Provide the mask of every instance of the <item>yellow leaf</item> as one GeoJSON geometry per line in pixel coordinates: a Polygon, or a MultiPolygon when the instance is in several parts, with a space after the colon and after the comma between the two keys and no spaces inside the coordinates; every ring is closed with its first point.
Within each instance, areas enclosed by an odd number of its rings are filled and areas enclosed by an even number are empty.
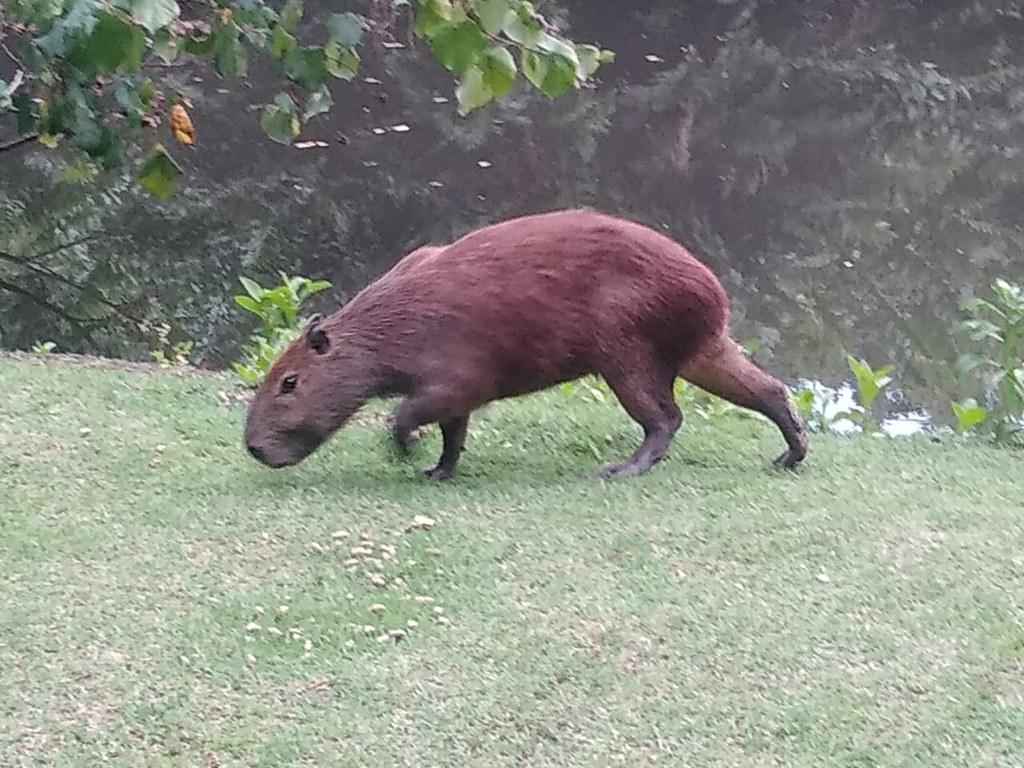
{"type": "Polygon", "coordinates": [[[187,111],[181,104],[176,104],[169,110],[169,120],[172,133],[179,143],[190,146],[194,145],[195,139],[195,130],[187,111]]]}
{"type": "Polygon", "coordinates": [[[55,148],[58,144],[59,138],[58,136],[44,133],[41,133],[38,138],[38,141],[45,146],[51,149],[55,148]]]}

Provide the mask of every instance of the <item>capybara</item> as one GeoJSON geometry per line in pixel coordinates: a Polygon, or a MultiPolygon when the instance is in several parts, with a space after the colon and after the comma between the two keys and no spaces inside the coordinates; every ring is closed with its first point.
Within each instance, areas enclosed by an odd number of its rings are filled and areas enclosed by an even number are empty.
{"type": "Polygon", "coordinates": [[[789,447],[774,462],[790,469],[806,456],[806,429],[790,404],[785,386],[747,359],[729,334],[729,301],[717,277],[681,245],[642,224],[588,210],[575,209],[529,215],[482,227],[446,245],[417,248],[331,316],[311,316],[303,333],[275,360],[250,407],[244,437],[249,453],[271,468],[302,462],[372,397],[402,396],[392,416],[391,433],[401,452],[407,451],[410,432],[422,425],[438,422],[444,440],[440,460],[424,473],[439,480],[452,475],[464,446],[470,413],[488,402],[534,392],[593,373],[603,377],[629,415],[643,427],[644,438],[631,457],[600,467],[601,477],[639,475],[663,458],[683,419],[672,388],[677,375],[740,406],[760,412],[776,423],[789,447]]]}

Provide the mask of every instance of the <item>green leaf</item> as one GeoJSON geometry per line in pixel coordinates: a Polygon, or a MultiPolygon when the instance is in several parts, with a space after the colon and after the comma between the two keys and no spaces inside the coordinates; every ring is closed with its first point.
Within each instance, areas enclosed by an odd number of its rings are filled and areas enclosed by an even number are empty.
{"type": "Polygon", "coordinates": [[[477,0],[475,7],[476,14],[484,31],[490,35],[497,35],[502,31],[511,12],[511,0],[477,0]]]}
{"type": "Polygon", "coordinates": [[[328,73],[334,77],[346,80],[351,80],[357,72],[361,61],[359,54],[355,49],[342,49],[336,43],[330,42],[324,48],[326,59],[325,66],[328,73]]]}
{"type": "Polygon", "coordinates": [[[600,66],[601,62],[601,51],[597,46],[586,44],[576,45],[576,51],[578,63],[577,70],[577,75],[581,80],[585,80],[595,73],[600,66]]]}
{"type": "Polygon", "coordinates": [[[355,48],[361,43],[363,32],[363,18],[357,15],[349,12],[333,14],[327,21],[326,30],[329,39],[344,48],[355,48]]]}
{"type": "Polygon", "coordinates": [[[290,144],[299,133],[301,128],[296,104],[288,94],[280,93],[275,97],[274,102],[265,107],[260,118],[260,126],[268,137],[273,141],[284,144],[290,144]]]}
{"type": "Polygon", "coordinates": [[[979,341],[989,338],[1002,344],[1003,338],[999,331],[999,327],[987,320],[970,320],[962,322],[961,327],[965,329],[972,340],[979,341]]]}
{"type": "Polygon", "coordinates": [[[456,95],[459,106],[459,114],[464,116],[470,112],[488,103],[493,97],[493,92],[485,81],[484,73],[478,66],[472,66],[463,73],[456,91],[456,95]]]}
{"type": "Polygon", "coordinates": [[[486,44],[486,40],[478,25],[469,19],[459,23],[447,26],[437,31],[429,41],[430,48],[436,59],[450,72],[463,73],[478,60],[486,44]]]}
{"type": "Polygon", "coordinates": [[[314,90],[323,84],[328,78],[328,58],[323,47],[316,46],[305,46],[291,50],[283,57],[282,66],[286,77],[309,91],[314,90]]]}
{"type": "Polygon", "coordinates": [[[183,170],[165,150],[162,145],[158,143],[153,148],[149,156],[137,174],[136,179],[140,185],[159,198],[166,199],[172,195],[178,186],[184,174],[183,170]]]}
{"type": "Polygon", "coordinates": [[[544,30],[532,13],[532,5],[528,9],[526,4],[521,4],[518,11],[508,16],[504,28],[505,35],[514,42],[527,49],[536,48],[537,39],[544,30]]]}
{"type": "MultiPolygon", "coordinates": [[[[36,47],[49,57],[62,57],[72,48],[77,40],[83,39],[91,33],[97,21],[99,7],[95,0],[74,0],[63,19],[56,19],[48,33],[39,37],[35,41],[36,47]]],[[[54,8],[54,16],[58,12],[54,8]]]]}
{"type": "Polygon", "coordinates": [[[449,25],[454,17],[454,10],[450,0],[423,0],[417,6],[416,21],[414,27],[414,34],[421,38],[434,36],[439,30],[449,25]]]}
{"type": "Polygon", "coordinates": [[[962,434],[967,432],[979,424],[985,421],[988,414],[985,408],[977,404],[976,400],[972,398],[968,398],[960,402],[953,402],[951,406],[958,423],[958,431],[962,434]]]}
{"type": "Polygon", "coordinates": [[[492,93],[493,97],[499,98],[506,94],[515,82],[517,71],[516,63],[512,55],[503,45],[493,45],[484,52],[479,65],[483,75],[483,81],[492,93]]]}
{"type": "Polygon", "coordinates": [[[574,63],[563,56],[555,54],[547,57],[547,70],[540,88],[543,93],[551,99],[556,99],[575,86],[577,82],[576,77],[576,67],[574,63]]]}
{"type": "Polygon", "coordinates": [[[130,80],[122,77],[115,82],[113,92],[116,101],[123,111],[130,127],[137,129],[141,126],[146,110],[141,98],[130,80]]]}
{"type": "Polygon", "coordinates": [[[266,291],[265,289],[253,280],[244,276],[239,277],[239,281],[251,297],[257,301],[261,300],[266,291]]]}
{"type": "Polygon", "coordinates": [[[303,14],[303,4],[302,0],[289,0],[280,12],[279,23],[287,32],[293,32],[301,19],[303,14]]]}
{"type": "Polygon", "coordinates": [[[282,25],[279,24],[274,27],[271,40],[271,54],[276,60],[281,60],[283,56],[296,47],[296,38],[286,30],[282,25]]]}
{"type": "Polygon", "coordinates": [[[971,372],[980,366],[985,365],[996,366],[995,362],[982,353],[973,352],[962,355],[958,360],[955,367],[955,376],[961,377],[971,372]]]}
{"type": "Polygon", "coordinates": [[[185,40],[184,48],[187,53],[198,56],[204,56],[209,54],[213,49],[216,42],[214,34],[202,36],[190,36],[185,40]]]}
{"type": "Polygon", "coordinates": [[[132,7],[132,15],[137,22],[151,34],[165,27],[180,16],[180,8],[176,0],[135,0],[132,7]]]}
{"type": "Polygon", "coordinates": [[[333,105],[333,100],[332,95],[326,84],[321,86],[307,98],[303,115],[303,119],[308,121],[312,117],[329,111],[333,105]]]}
{"type": "Polygon", "coordinates": [[[522,68],[524,75],[531,84],[539,89],[541,89],[548,71],[548,61],[540,54],[532,50],[528,50],[523,53],[522,60],[522,68]]]}
{"type": "Polygon", "coordinates": [[[574,69],[578,66],[578,58],[575,47],[567,42],[546,32],[541,32],[537,37],[535,45],[538,49],[548,54],[561,56],[567,60],[573,65],[574,69]]]}
{"type": "Polygon", "coordinates": [[[259,315],[260,313],[260,308],[257,302],[253,300],[250,296],[240,295],[236,295],[233,297],[236,304],[254,314],[259,315]]]}
{"type": "Polygon", "coordinates": [[[238,35],[238,30],[235,25],[218,23],[213,33],[214,43],[213,51],[214,55],[214,67],[218,74],[223,77],[245,76],[248,68],[248,55],[245,48],[238,35]]]}
{"type": "Polygon", "coordinates": [[[115,13],[103,12],[87,38],[78,41],[68,56],[69,63],[89,78],[116,71],[133,72],[138,70],[146,49],[146,34],[139,28],[127,22],[115,13]]]}
{"type": "Polygon", "coordinates": [[[181,44],[179,38],[170,34],[167,30],[159,30],[154,35],[152,45],[152,51],[166,63],[171,63],[175,61],[180,50],[181,44]]]}

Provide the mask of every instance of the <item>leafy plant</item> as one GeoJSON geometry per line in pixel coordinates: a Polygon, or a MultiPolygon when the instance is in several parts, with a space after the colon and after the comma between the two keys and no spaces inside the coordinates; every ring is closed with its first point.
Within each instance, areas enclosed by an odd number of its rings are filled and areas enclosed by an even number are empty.
{"type": "Polygon", "coordinates": [[[951,404],[952,410],[957,420],[957,431],[962,435],[971,431],[974,427],[983,423],[988,416],[988,412],[983,406],[979,405],[974,398],[968,398],[951,404]]]}
{"type": "Polygon", "coordinates": [[[299,316],[299,311],[304,303],[313,295],[331,287],[330,282],[298,276],[291,277],[279,271],[282,283],[270,288],[265,288],[252,279],[243,276],[238,279],[247,293],[233,296],[236,304],[259,318],[260,326],[251,336],[245,348],[245,358],[233,363],[233,368],[246,386],[255,387],[261,382],[275,359],[286,346],[300,334],[302,327],[299,316]]]}
{"type": "Polygon", "coordinates": [[[877,432],[880,428],[870,409],[879,395],[893,380],[890,374],[893,369],[893,364],[884,364],[876,370],[866,361],[847,354],[848,367],[853,375],[856,388],[856,403],[846,411],[840,414],[836,418],[846,418],[858,425],[866,432],[877,432]]]}
{"type": "Polygon", "coordinates": [[[155,133],[166,115],[173,138],[185,146],[194,146],[198,136],[183,94],[166,91],[149,73],[189,57],[209,60],[220,78],[246,78],[253,53],[275,64],[288,86],[263,106],[257,122],[272,141],[290,145],[308,121],[332,109],[331,80],[353,80],[361,64],[360,49],[366,30],[386,35],[402,10],[407,10],[415,36],[425,41],[432,55],[455,77],[458,110],[462,116],[506,94],[521,75],[551,99],[584,85],[601,65],[615,56],[593,45],[579,44],[560,36],[529,0],[392,0],[373,4],[392,19],[383,25],[352,12],[332,13],[319,20],[312,39],[300,40],[298,28],[304,12],[303,0],[288,0],[276,8],[265,0],[230,0],[182,5],[176,0],[13,0],[4,4],[0,19],[0,38],[5,41],[4,54],[16,64],[12,80],[0,82],[0,112],[14,119],[20,138],[0,146],[0,152],[35,140],[52,149],[65,139],[105,169],[121,166],[127,141],[145,136],[152,148],[134,178],[159,198],[172,195],[184,173],[155,133]]]}
{"type": "Polygon", "coordinates": [[[156,349],[150,350],[150,356],[162,367],[176,366],[181,367],[189,364],[189,357],[195,342],[186,340],[170,343],[169,339],[171,328],[168,324],[162,322],[156,329],[159,345],[156,349]]]}
{"type": "Polygon", "coordinates": [[[840,399],[839,392],[825,387],[817,387],[806,386],[796,392],[790,391],[790,399],[798,413],[810,430],[825,432],[842,432],[838,427],[838,423],[849,419],[849,412],[839,407],[840,399]]]}
{"type": "Polygon", "coordinates": [[[847,364],[854,378],[851,402],[846,407],[842,406],[842,390],[831,390],[825,387],[805,387],[795,393],[790,392],[790,399],[798,413],[810,429],[826,432],[841,432],[840,423],[849,422],[868,434],[880,431],[880,425],[871,412],[871,407],[877,398],[892,381],[891,372],[893,367],[890,363],[874,369],[866,361],[847,354],[847,364]]]}
{"type": "Polygon", "coordinates": [[[45,355],[51,353],[56,347],[56,343],[52,341],[42,342],[36,342],[33,344],[32,349],[33,353],[39,355],[45,355]]]}
{"type": "Polygon", "coordinates": [[[957,360],[956,373],[958,377],[972,375],[979,380],[990,403],[983,420],[974,422],[987,425],[998,443],[1020,442],[1024,436],[1024,287],[998,279],[992,285],[992,300],[974,297],[961,301],[960,307],[972,316],[957,325],[958,332],[965,334],[973,341],[986,344],[989,349],[965,353],[957,360]]]}

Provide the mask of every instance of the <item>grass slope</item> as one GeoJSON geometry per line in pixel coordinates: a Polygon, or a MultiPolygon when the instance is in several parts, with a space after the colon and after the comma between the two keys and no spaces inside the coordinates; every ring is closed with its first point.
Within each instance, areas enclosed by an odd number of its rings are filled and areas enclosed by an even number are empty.
{"type": "Polygon", "coordinates": [[[430,431],[410,464],[390,459],[379,424],[353,425],[302,466],[277,472],[258,467],[239,447],[243,408],[219,403],[223,379],[107,370],[0,358],[0,749],[3,765],[92,766],[639,766],[991,766],[1024,766],[1024,474],[1019,454],[955,442],[814,436],[807,464],[796,477],[767,468],[783,443],[772,425],[733,416],[714,424],[687,422],[668,460],[644,478],[605,485],[589,477],[597,463],[633,450],[637,431],[621,409],[548,395],[495,405],[476,416],[458,480],[440,487],[420,479],[418,468],[434,460],[440,439],[430,431]],[[431,528],[405,529],[417,514],[435,519],[431,528]]]}

